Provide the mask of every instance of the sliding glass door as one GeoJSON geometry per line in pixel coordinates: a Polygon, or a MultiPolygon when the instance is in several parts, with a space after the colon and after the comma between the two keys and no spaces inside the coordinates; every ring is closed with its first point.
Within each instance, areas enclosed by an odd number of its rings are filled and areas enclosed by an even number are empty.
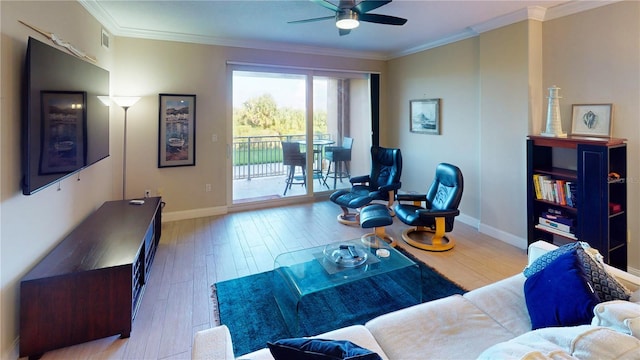
{"type": "Polygon", "coordinates": [[[316,71],[285,71],[278,69],[233,66],[231,70],[233,111],[232,118],[232,138],[230,144],[233,204],[273,200],[295,196],[308,196],[350,186],[348,179],[351,174],[368,174],[371,139],[370,91],[368,77],[361,74],[320,73],[316,71]],[[348,158],[336,156],[343,147],[349,147],[350,153],[348,158]]]}

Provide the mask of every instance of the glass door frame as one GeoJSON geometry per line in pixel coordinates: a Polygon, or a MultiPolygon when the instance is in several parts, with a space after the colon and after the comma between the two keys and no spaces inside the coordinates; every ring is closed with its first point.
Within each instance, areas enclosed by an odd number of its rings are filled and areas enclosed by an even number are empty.
{"type": "MultiPolygon", "coordinates": [[[[268,72],[296,75],[303,75],[305,79],[305,139],[314,139],[314,94],[313,89],[315,77],[353,78],[358,77],[362,79],[368,76],[369,86],[369,97],[372,90],[371,73],[343,70],[305,69],[264,65],[231,63],[227,63],[227,132],[226,138],[227,158],[227,203],[229,207],[264,207],[274,203],[293,202],[307,201],[311,197],[317,196],[326,197],[335,190],[330,188],[318,189],[321,183],[316,184],[313,171],[306,171],[306,192],[302,195],[264,201],[260,201],[261,205],[254,202],[239,204],[234,204],[233,186],[233,130],[233,77],[234,71],[243,71],[268,72]]],[[[306,141],[306,169],[314,169],[314,146],[313,141],[306,141]]],[[[372,134],[374,132],[373,113],[370,125],[372,134]]],[[[337,145],[340,139],[334,139],[337,145]]],[[[375,135],[366,142],[372,141],[375,135]]]]}

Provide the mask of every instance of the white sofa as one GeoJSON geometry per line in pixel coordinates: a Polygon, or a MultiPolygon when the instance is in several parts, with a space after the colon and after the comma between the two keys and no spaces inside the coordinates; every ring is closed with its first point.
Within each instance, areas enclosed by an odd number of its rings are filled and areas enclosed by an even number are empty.
{"type": "MultiPolygon", "coordinates": [[[[474,359],[478,358],[493,359],[571,359],[570,354],[578,358],[585,358],[592,355],[596,358],[640,359],[640,334],[624,335],[623,341],[617,338],[612,339],[603,327],[587,326],[564,328],[551,328],[533,331],[525,300],[524,289],[525,275],[519,274],[462,295],[457,295],[421,304],[377,317],[363,325],[350,326],[316,336],[320,338],[351,341],[360,346],[376,352],[384,359],[474,359]],[[586,347],[600,346],[598,342],[604,342],[604,354],[592,349],[580,348],[584,343],[586,347]]],[[[195,333],[192,359],[234,359],[231,336],[225,325],[195,333]]],[[[631,301],[640,301],[640,278],[614,268],[607,269],[633,293],[631,301]]],[[[537,242],[529,247],[528,257],[530,265],[537,257],[557,247],[544,242],[537,242]]],[[[239,359],[274,359],[266,347],[258,351],[240,356],[239,359]]],[[[637,319],[636,328],[640,330],[640,314],[637,319]]]]}

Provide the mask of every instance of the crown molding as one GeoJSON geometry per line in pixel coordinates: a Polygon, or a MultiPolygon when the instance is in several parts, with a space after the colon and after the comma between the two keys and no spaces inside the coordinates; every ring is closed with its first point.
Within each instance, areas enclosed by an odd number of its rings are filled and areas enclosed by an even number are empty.
{"type": "Polygon", "coordinates": [[[371,60],[388,60],[389,54],[378,52],[354,51],[349,50],[296,44],[273,42],[239,40],[209,36],[191,34],[167,32],[163,32],[152,30],[134,29],[120,26],[96,1],[86,0],[77,0],[83,7],[114,36],[146,39],[153,40],[171,41],[200,44],[244,48],[287,52],[294,53],[329,56],[366,59],[371,60]]]}
{"type": "Polygon", "coordinates": [[[451,36],[444,38],[408,49],[392,53],[384,60],[389,60],[400,57],[413,54],[452,43],[474,37],[480,34],[472,28],[467,28],[466,30],[460,33],[455,34],[451,36]]]}
{"type": "Polygon", "coordinates": [[[598,1],[571,1],[558,6],[553,7],[548,9],[546,14],[545,21],[551,20],[593,9],[612,4],[623,1],[624,0],[602,0],[598,1]]]}
{"type": "Polygon", "coordinates": [[[473,37],[485,32],[526,20],[547,21],[608,5],[622,0],[582,1],[571,1],[549,8],[534,6],[489,20],[489,21],[471,26],[459,33],[411,48],[390,53],[358,51],[287,43],[240,40],[190,34],[165,32],[126,28],[119,25],[96,1],[86,0],[77,0],[85,9],[112,34],[116,36],[212,45],[286,52],[317,55],[343,57],[385,61],[438,47],[473,37]]]}

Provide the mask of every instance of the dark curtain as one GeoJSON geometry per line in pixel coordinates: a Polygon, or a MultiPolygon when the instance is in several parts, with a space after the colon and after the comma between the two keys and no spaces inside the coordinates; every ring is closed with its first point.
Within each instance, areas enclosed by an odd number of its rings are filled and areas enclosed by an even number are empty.
{"type": "Polygon", "coordinates": [[[379,146],[379,132],[380,110],[379,108],[380,104],[380,74],[370,74],[371,90],[371,102],[372,140],[372,144],[375,148],[379,146]]]}

